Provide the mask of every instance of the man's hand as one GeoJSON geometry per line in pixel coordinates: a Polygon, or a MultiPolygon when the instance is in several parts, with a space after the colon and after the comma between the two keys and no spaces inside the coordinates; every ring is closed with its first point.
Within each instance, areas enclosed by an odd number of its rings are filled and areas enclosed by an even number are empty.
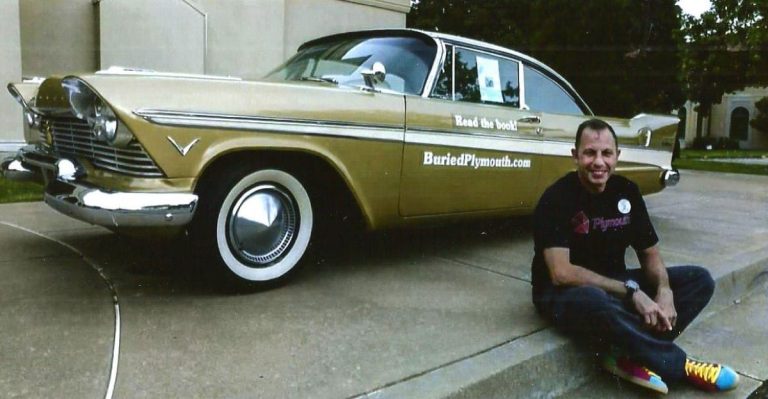
{"type": "MultiPolygon", "coordinates": [[[[677,313],[674,305],[673,294],[672,290],[667,287],[659,289],[655,298],[655,301],[661,309],[661,315],[668,321],[663,325],[667,325],[670,327],[666,330],[670,332],[676,324],[677,318],[677,313]]],[[[661,332],[666,331],[662,329],[661,332]]]]}
{"type": "Polygon", "coordinates": [[[643,318],[647,328],[658,331],[668,331],[672,329],[672,325],[670,324],[669,317],[665,315],[660,305],[654,301],[642,291],[637,291],[631,298],[636,310],[643,318]]]}

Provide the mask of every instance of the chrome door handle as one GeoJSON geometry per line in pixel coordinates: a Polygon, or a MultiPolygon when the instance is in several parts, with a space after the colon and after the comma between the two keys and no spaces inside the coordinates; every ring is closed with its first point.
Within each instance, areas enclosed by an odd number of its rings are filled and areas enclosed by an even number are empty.
{"type": "Polygon", "coordinates": [[[542,122],[541,121],[540,117],[536,116],[527,116],[516,120],[518,121],[516,122],[521,123],[539,124],[542,122]]]}

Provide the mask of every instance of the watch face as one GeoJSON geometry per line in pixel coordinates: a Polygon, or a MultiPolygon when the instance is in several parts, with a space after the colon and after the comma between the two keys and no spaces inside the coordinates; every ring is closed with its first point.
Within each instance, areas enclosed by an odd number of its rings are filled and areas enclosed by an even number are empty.
{"type": "Polygon", "coordinates": [[[628,280],[625,282],[625,286],[628,290],[635,291],[639,290],[639,285],[636,281],[632,280],[628,280]]]}

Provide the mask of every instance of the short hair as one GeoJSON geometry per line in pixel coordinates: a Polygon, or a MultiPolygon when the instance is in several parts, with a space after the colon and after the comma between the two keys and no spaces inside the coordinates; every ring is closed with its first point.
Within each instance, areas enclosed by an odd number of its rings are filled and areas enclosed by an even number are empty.
{"type": "Polygon", "coordinates": [[[616,146],[618,149],[618,140],[615,132],[611,125],[600,119],[595,118],[584,121],[580,124],[577,129],[575,140],[575,147],[578,152],[582,134],[584,129],[588,128],[595,131],[609,130],[613,137],[616,146]]]}

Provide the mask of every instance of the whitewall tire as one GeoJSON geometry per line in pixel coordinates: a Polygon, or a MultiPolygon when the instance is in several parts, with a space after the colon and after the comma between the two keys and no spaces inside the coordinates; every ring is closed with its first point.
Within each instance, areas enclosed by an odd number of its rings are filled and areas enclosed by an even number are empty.
{"type": "Polygon", "coordinates": [[[286,171],[275,169],[261,169],[245,175],[227,190],[219,207],[215,222],[216,249],[223,265],[239,278],[249,282],[264,282],[276,280],[284,276],[297,266],[308,248],[312,234],[314,221],[311,200],[307,191],[300,181],[286,171]]]}

